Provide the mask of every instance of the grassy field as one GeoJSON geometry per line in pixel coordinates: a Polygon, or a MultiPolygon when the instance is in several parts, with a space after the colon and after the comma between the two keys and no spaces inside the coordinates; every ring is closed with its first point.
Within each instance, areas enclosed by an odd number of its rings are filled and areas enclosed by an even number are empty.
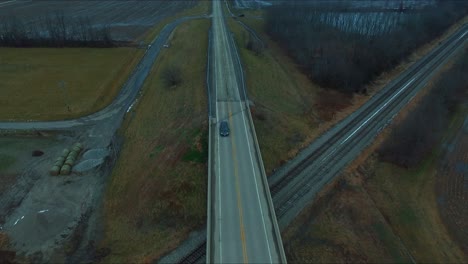
{"type": "MultiPolygon", "coordinates": [[[[466,202],[468,199],[468,193],[466,190],[466,178],[468,159],[467,151],[468,147],[468,123],[464,123],[464,130],[460,130],[458,135],[453,135],[447,142],[443,157],[437,172],[436,186],[437,202],[441,216],[449,232],[452,236],[461,246],[466,255],[468,256],[468,215],[467,211],[468,206],[466,202]]],[[[468,116],[459,117],[466,120],[463,122],[468,122],[468,116]]],[[[466,105],[467,110],[464,112],[468,113],[468,105],[466,105]]]]}
{"type": "Polygon", "coordinates": [[[429,159],[420,167],[416,169],[408,171],[386,163],[378,163],[376,169],[376,177],[371,178],[367,184],[367,188],[369,193],[373,198],[377,207],[387,219],[417,262],[426,263],[462,263],[467,261],[459,247],[452,239],[449,235],[446,228],[441,219],[438,211],[434,189],[437,175],[437,163],[436,154],[429,159]]]}
{"type": "MultiPolygon", "coordinates": [[[[468,259],[462,252],[460,247],[449,234],[446,224],[440,216],[440,210],[452,210],[448,206],[442,202],[443,196],[452,194],[452,190],[442,190],[436,191],[440,186],[447,185],[453,188],[450,184],[459,185],[460,182],[450,182],[450,177],[442,177],[453,168],[443,162],[443,157],[451,152],[450,148],[444,146],[453,140],[462,128],[465,118],[468,113],[468,108],[461,106],[452,118],[444,138],[431,154],[420,166],[410,169],[401,168],[388,163],[378,162],[375,167],[375,177],[371,177],[366,184],[366,188],[374,200],[377,207],[388,220],[402,240],[418,262],[455,263],[466,263],[468,259]]],[[[462,222],[466,221],[466,215],[453,220],[462,222]]],[[[463,206],[464,200],[453,201],[463,206]]],[[[463,159],[465,155],[459,152],[458,158],[463,159]]]]}
{"type": "Polygon", "coordinates": [[[0,262],[3,263],[13,263],[15,259],[15,252],[11,250],[9,239],[7,235],[5,233],[1,232],[0,233],[0,262]]]}
{"type": "MultiPolygon", "coordinates": [[[[3,93],[0,99],[0,120],[57,120],[74,118],[93,113],[105,107],[113,100],[144,53],[144,49],[126,48],[100,49],[96,48],[67,48],[63,49],[43,48],[30,48],[26,49],[8,48],[0,48],[0,89],[3,93]]],[[[195,7],[180,12],[163,20],[139,38],[146,43],[151,42],[161,30],[163,26],[181,16],[209,14],[211,2],[200,0],[195,7]]]]}
{"type": "Polygon", "coordinates": [[[308,208],[299,215],[283,234],[283,239],[287,258],[290,263],[339,263],[343,262],[352,263],[364,262],[371,263],[381,263],[410,262],[411,260],[405,252],[404,248],[385,219],[376,208],[372,201],[360,183],[345,181],[335,185],[327,194],[316,201],[313,206],[308,208]]]}
{"type": "Polygon", "coordinates": [[[0,120],[56,120],[77,117],[95,112],[107,105],[113,100],[144,51],[133,48],[112,48],[108,49],[88,48],[66,48],[62,49],[42,48],[29,48],[25,49],[13,48],[0,48],[0,89],[2,93],[0,100],[0,120]]]}
{"type": "Polygon", "coordinates": [[[304,144],[310,141],[311,136],[318,126],[318,119],[313,110],[318,88],[309,81],[306,76],[300,73],[290,59],[272,42],[268,40],[268,48],[259,56],[244,47],[248,37],[248,32],[240,25],[232,19],[227,18],[230,30],[234,32],[237,45],[245,71],[248,96],[253,104],[251,108],[265,167],[268,174],[283,162],[293,157],[304,144]]]}
{"type": "Polygon", "coordinates": [[[157,258],[174,248],[187,236],[190,231],[205,224],[206,212],[207,104],[205,75],[209,20],[197,20],[182,24],[175,31],[171,47],[162,52],[143,88],[143,96],[132,116],[127,117],[123,130],[125,141],[118,161],[112,173],[104,201],[104,239],[99,245],[110,249],[112,253],[102,262],[123,263],[147,262],[157,258]],[[166,87],[162,78],[162,71],[171,64],[181,68],[183,83],[175,87],[166,87]]]}

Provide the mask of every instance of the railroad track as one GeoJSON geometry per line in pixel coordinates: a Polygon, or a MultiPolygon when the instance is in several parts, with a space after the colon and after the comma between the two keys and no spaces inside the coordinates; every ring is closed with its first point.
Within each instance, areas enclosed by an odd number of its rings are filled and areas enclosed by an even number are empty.
{"type": "Polygon", "coordinates": [[[206,241],[204,241],[193,250],[187,255],[178,262],[179,263],[191,263],[189,264],[202,263],[206,258],[206,241]]]}
{"type": "Polygon", "coordinates": [[[407,71],[403,77],[394,83],[382,93],[380,97],[371,104],[367,105],[361,114],[355,118],[342,129],[336,133],[324,144],[304,159],[287,174],[271,187],[271,192],[273,197],[278,218],[281,218],[290,209],[295,205],[298,200],[302,197],[315,185],[319,183],[326,184],[328,180],[322,177],[330,172],[332,168],[362,140],[384,127],[379,127],[384,120],[388,122],[391,118],[391,114],[402,101],[415,91],[418,86],[439,64],[439,62],[443,60],[457,48],[459,44],[464,43],[464,38],[459,38],[466,34],[466,26],[444,43],[439,46],[436,50],[414,65],[407,71]],[[346,144],[341,144],[317,163],[317,159],[321,158],[328,151],[347,135],[348,133],[352,133],[347,139],[346,144]],[[278,193],[286,189],[289,194],[277,199],[278,193]],[[372,114],[379,106],[381,110],[378,114],[372,114]],[[368,124],[359,129],[354,129],[361,124],[368,124]],[[308,173],[304,173],[300,176],[302,171],[308,169],[308,173]],[[438,60],[433,60],[439,56],[438,60]],[[294,181],[293,187],[290,185],[294,181]]]}
{"type": "MultiPolygon", "coordinates": [[[[274,202],[276,214],[279,219],[283,218],[296,204],[296,203],[308,193],[314,185],[321,184],[326,184],[332,177],[328,179],[320,176],[330,173],[336,164],[346,156],[360,141],[381,128],[378,127],[384,119],[392,119],[389,116],[401,102],[404,99],[414,92],[420,83],[429,76],[432,71],[439,66],[438,62],[442,61],[457,48],[460,44],[464,42],[466,33],[468,26],[464,25],[461,29],[424,58],[417,62],[398,79],[388,84],[373,102],[365,105],[361,112],[341,129],[334,134],[323,144],[293,167],[286,175],[271,185],[270,189],[274,202]],[[323,159],[321,164],[316,164],[317,159],[325,154],[333,146],[343,139],[343,137],[354,130],[346,140],[346,144],[341,145],[323,159]],[[378,116],[370,114],[383,104],[384,106],[378,116]],[[283,190],[287,190],[287,194],[282,197],[278,198],[281,191],[286,192],[283,190]],[[377,121],[366,123],[371,119],[375,117],[377,121]],[[361,129],[354,129],[361,123],[363,124],[361,129]],[[391,97],[391,102],[383,103],[391,97]],[[301,173],[306,170],[310,173],[301,173]],[[437,60],[433,60],[440,56],[437,60]]],[[[196,263],[205,256],[205,241],[178,263],[196,263]]]]}
{"type": "Polygon", "coordinates": [[[349,123],[341,130],[334,134],[326,143],[321,145],[318,149],[304,159],[281,179],[273,184],[270,188],[271,194],[273,195],[277,193],[295,177],[302,171],[310,165],[310,162],[315,160],[327,150],[329,146],[335,144],[342,136],[350,131],[366,117],[384,101],[397,90],[412,77],[433,58],[440,54],[441,51],[448,46],[455,37],[459,36],[459,34],[451,38],[442,45],[438,47],[437,51],[432,53],[427,57],[413,65],[410,71],[405,72],[403,78],[391,85],[391,89],[386,89],[383,93],[379,94],[379,98],[371,104],[364,107],[363,112],[349,123]]]}

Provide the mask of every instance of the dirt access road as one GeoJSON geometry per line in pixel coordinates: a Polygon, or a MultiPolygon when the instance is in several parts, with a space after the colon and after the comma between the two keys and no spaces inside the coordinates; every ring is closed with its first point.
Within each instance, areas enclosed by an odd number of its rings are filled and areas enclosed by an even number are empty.
{"type": "MultiPolygon", "coordinates": [[[[78,119],[46,122],[0,122],[0,132],[9,134],[22,133],[48,135],[47,138],[53,143],[41,147],[45,154],[26,165],[22,164],[21,173],[7,191],[0,194],[0,232],[5,232],[9,237],[14,250],[19,254],[38,262],[55,262],[89,260],[93,258],[93,241],[98,233],[96,222],[98,217],[98,210],[94,210],[99,204],[105,183],[105,177],[110,171],[118,151],[118,142],[114,136],[126,114],[130,112],[157,57],[172,32],[179,24],[189,20],[206,18],[206,16],[192,16],[178,19],[166,25],[148,48],[145,54],[114,101],[101,111],[78,119]],[[103,165],[87,171],[62,177],[50,177],[48,170],[54,159],[60,154],[62,149],[78,141],[84,144],[85,151],[92,149],[102,150],[107,155],[99,158],[104,161],[103,165]]],[[[32,143],[25,148],[33,149],[37,144],[32,143]]],[[[13,138],[13,149],[18,143],[13,138]]]]}

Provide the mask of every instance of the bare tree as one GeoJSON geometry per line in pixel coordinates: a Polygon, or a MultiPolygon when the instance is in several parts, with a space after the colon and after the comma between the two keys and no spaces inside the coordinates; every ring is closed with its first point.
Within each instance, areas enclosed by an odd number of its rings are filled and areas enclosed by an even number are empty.
{"type": "Polygon", "coordinates": [[[245,47],[255,53],[257,56],[261,55],[264,49],[263,43],[259,40],[256,38],[251,35],[253,34],[248,33],[247,40],[245,44],[245,47]]]}
{"type": "MultiPolygon", "coordinates": [[[[363,86],[384,71],[391,69],[418,47],[437,37],[454,22],[468,13],[468,2],[457,2],[456,5],[448,1],[437,1],[435,5],[410,14],[399,12],[349,13],[349,8],[329,0],[325,5],[300,1],[288,1],[287,3],[275,5],[267,9],[266,28],[267,32],[276,41],[280,43],[313,80],[322,86],[339,90],[347,93],[360,92],[363,86]]],[[[249,39],[247,43],[248,47],[253,50],[256,44],[249,39]]]]}
{"type": "Polygon", "coordinates": [[[40,17],[33,23],[27,23],[13,16],[9,17],[0,18],[0,46],[28,47],[35,46],[64,47],[89,46],[92,47],[111,47],[115,46],[111,36],[109,26],[104,26],[98,27],[94,26],[88,17],[82,17],[74,18],[68,17],[62,12],[55,12],[40,17]]]}
{"type": "Polygon", "coordinates": [[[164,69],[162,73],[162,77],[167,87],[175,87],[181,83],[182,83],[183,79],[182,78],[182,72],[179,66],[174,65],[170,65],[164,69]]]}

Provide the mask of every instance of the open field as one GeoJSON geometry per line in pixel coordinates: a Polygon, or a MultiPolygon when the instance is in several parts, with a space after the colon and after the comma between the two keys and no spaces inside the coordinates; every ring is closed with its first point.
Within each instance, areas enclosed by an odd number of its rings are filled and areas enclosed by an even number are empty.
{"type": "MultiPolygon", "coordinates": [[[[93,113],[105,107],[113,100],[144,53],[144,49],[128,48],[112,48],[108,49],[80,48],[55,49],[41,48],[16,49],[12,48],[0,48],[0,77],[3,81],[0,85],[4,96],[0,98],[0,120],[57,120],[74,118],[93,113]]],[[[184,16],[205,14],[209,12],[209,1],[186,1],[187,6],[195,6],[187,9],[180,6],[185,1],[171,1],[178,3],[167,5],[179,8],[173,12],[165,13],[163,18],[156,20],[149,18],[154,24],[149,23],[145,34],[138,36],[138,40],[149,44],[165,25],[178,17],[184,16]]],[[[65,6],[62,1],[34,1],[34,2],[10,4],[8,8],[14,6],[22,10],[17,15],[27,17],[29,8],[37,7],[45,13],[48,7],[52,10],[60,6],[65,6]]],[[[105,1],[97,3],[98,9],[91,11],[95,15],[114,7],[120,10],[130,3],[129,1],[105,1]]],[[[87,1],[75,1],[73,7],[85,12],[91,2],[87,1]]],[[[145,4],[156,8],[162,1],[138,1],[138,5],[145,4]]],[[[111,21],[119,21],[125,18],[124,13],[119,13],[119,17],[111,21]]],[[[5,11],[6,6],[0,7],[0,13],[5,11]]]]}
{"type": "Polygon", "coordinates": [[[104,237],[98,246],[110,249],[110,253],[102,262],[148,262],[161,256],[174,248],[185,238],[192,229],[202,226],[205,222],[206,212],[207,105],[205,75],[209,21],[194,21],[182,24],[174,32],[170,48],[163,51],[160,56],[144,86],[142,99],[124,122],[123,132],[125,141],[118,161],[112,173],[103,203],[104,219],[104,237]],[[162,77],[164,70],[171,65],[179,67],[182,73],[183,82],[175,87],[167,87],[162,77]]]}
{"type": "Polygon", "coordinates": [[[410,258],[405,254],[404,249],[390,227],[375,206],[370,198],[360,183],[354,183],[346,181],[337,183],[323,196],[318,199],[313,206],[305,209],[293,222],[283,234],[283,239],[289,263],[338,263],[342,262],[353,263],[361,262],[374,263],[380,263],[411,262],[410,258]]]}
{"type": "Polygon", "coordinates": [[[83,18],[88,17],[94,26],[110,26],[113,38],[120,40],[134,40],[144,34],[148,29],[162,20],[186,8],[194,6],[197,1],[191,0],[163,1],[148,0],[140,1],[53,1],[32,0],[34,1],[17,1],[7,5],[0,6],[0,17],[5,18],[13,15],[18,19],[32,23],[37,22],[41,16],[58,12],[63,12],[65,17],[78,18],[83,18]]]}
{"type": "Polygon", "coordinates": [[[51,120],[66,119],[81,116],[95,112],[109,104],[115,97],[131,72],[143,54],[144,50],[132,48],[112,48],[108,49],[80,48],[55,49],[43,48],[30,48],[26,49],[12,48],[0,48],[0,89],[2,93],[0,100],[0,120],[51,120]]]}

